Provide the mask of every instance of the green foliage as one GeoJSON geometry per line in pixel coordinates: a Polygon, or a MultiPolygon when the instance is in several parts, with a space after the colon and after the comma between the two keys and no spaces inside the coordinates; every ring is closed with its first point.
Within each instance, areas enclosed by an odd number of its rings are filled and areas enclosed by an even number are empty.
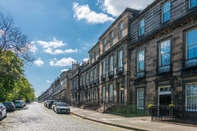
{"type": "Polygon", "coordinates": [[[169,104],[169,107],[174,107],[176,105],[172,104],[169,104]]]}
{"type": "Polygon", "coordinates": [[[0,80],[0,101],[4,101],[7,100],[9,101],[17,99],[31,100],[35,99],[34,90],[29,82],[25,77],[24,75],[24,71],[23,66],[24,66],[23,62],[20,58],[15,56],[13,52],[9,51],[3,51],[5,52],[1,53],[0,58],[1,63],[0,64],[0,73],[1,71],[0,80]]]}

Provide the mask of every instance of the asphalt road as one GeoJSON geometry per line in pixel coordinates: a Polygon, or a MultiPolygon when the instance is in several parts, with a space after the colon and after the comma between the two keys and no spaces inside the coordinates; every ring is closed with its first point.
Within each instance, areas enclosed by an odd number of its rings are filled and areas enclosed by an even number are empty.
{"type": "Polygon", "coordinates": [[[38,103],[36,102],[29,104],[24,108],[20,108],[13,112],[8,112],[7,117],[1,121],[0,122],[0,131],[127,131],[126,129],[118,128],[119,127],[110,126],[98,123],[83,119],[79,117],[73,115],[63,114],[57,114],[50,109],[44,107],[42,103],[38,103]]]}

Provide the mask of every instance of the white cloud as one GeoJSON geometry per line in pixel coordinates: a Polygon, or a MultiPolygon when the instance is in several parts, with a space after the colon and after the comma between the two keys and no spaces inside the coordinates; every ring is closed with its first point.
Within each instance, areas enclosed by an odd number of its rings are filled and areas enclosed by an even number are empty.
{"type": "Polygon", "coordinates": [[[56,48],[61,47],[66,45],[66,43],[61,42],[63,41],[57,40],[55,39],[57,38],[53,38],[53,41],[48,42],[44,41],[37,41],[38,43],[39,44],[43,46],[43,48],[47,49],[50,48],[56,48]]]}
{"type": "Polygon", "coordinates": [[[101,13],[96,13],[95,11],[91,11],[88,5],[80,5],[77,3],[73,3],[73,8],[75,15],[74,13],[74,18],[78,19],[76,20],[80,20],[84,19],[89,23],[95,24],[104,23],[110,21],[114,21],[114,18],[113,17],[109,17],[107,14],[101,13]]]}
{"type": "Polygon", "coordinates": [[[65,52],[62,50],[56,49],[58,50],[55,50],[53,54],[63,54],[65,52]]]}
{"type": "Polygon", "coordinates": [[[40,59],[42,58],[39,58],[33,63],[38,66],[41,66],[45,63],[40,59]]]}
{"type": "Polygon", "coordinates": [[[67,49],[63,52],[68,53],[76,53],[80,51],[78,49],[72,50],[74,49],[67,49]]]}
{"type": "Polygon", "coordinates": [[[98,0],[97,3],[97,5],[100,4],[102,9],[109,14],[113,15],[111,16],[116,16],[116,17],[120,15],[127,7],[140,10],[145,9],[143,8],[148,7],[146,6],[154,1],[155,0],[137,0],[139,1],[133,0],[120,0],[122,1],[118,0],[98,0]]]}
{"type": "Polygon", "coordinates": [[[47,48],[43,50],[46,51],[44,52],[51,54],[53,54],[52,49],[53,48],[47,48]]]}
{"type": "Polygon", "coordinates": [[[62,69],[61,72],[68,71],[68,69],[62,69]]]}
{"type": "Polygon", "coordinates": [[[49,83],[52,82],[48,80],[45,82],[49,83]]]}
{"type": "Polygon", "coordinates": [[[80,51],[78,49],[72,50],[74,49],[67,49],[63,51],[64,50],[57,49],[53,51],[53,49],[51,48],[47,48],[43,50],[45,51],[45,52],[49,54],[55,54],[53,55],[58,54],[71,53],[76,53],[80,51]]]}
{"type": "Polygon", "coordinates": [[[34,53],[38,50],[36,46],[37,45],[30,45],[30,51],[34,53]]]}
{"type": "Polygon", "coordinates": [[[73,58],[69,57],[67,58],[63,58],[60,60],[59,61],[54,59],[55,60],[52,60],[48,63],[52,66],[71,66],[72,64],[72,62],[76,62],[73,58]]]}
{"type": "Polygon", "coordinates": [[[88,61],[90,59],[88,58],[84,58],[83,61],[88,61]]]}

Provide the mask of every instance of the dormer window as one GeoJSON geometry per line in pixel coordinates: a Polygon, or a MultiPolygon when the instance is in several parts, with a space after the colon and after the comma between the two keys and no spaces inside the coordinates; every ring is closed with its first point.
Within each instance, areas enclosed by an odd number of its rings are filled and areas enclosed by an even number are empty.
{"type": "Polygon", "coordinates": [[[197,0],[189,0],[189,8],[193,8],[193,7],[197,6],[197,0]]]}
{"type": "Polygon", "coordinates": [[[139,24],[139,36],[144,35],[145,31],[145,24],[144,19],[142,19],[139,24]]]}
{"type": "Polygon", "coordinates": [[[120,39],[123,35],[123,23],[122,21],[119,25],[119,37],[120,39]]]}
{"type": "Polygon", "coordinates": [[[103,51],[107,50],[105,49],[106,47],[106,39],[103,39],[103,51]]]}
{"type": "Polygon", "coordinates": [[[114,44],[113,43],[114,36],[114,32],[112,30],[110,33],[110,45],[114,44]]]}
{"type": "Polygon", "coordinates": [[[170,2],[166,2],[162,7],[162,23],[167,22],[169,19],[170,21],[170,2]]]}

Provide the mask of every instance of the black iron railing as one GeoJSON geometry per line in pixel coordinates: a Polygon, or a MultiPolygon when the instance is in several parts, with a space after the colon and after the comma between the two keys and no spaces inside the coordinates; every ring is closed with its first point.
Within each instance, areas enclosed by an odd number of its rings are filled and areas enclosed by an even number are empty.
{"type": "Polygon", "coordinates": [[[116,75],[122,75],[124,72],[124,68],[122,67],[118,67],[116,70],[116,75]]]}
{"type": "Polygon", "coordinates": [[[165,106],[152,106],[149,110],[149,114],[151,115],[151,119],[154,120],[166,120],[176,122],[186,123],[197,124],[197,105],[195,104],[193,105],[181,105],[165,106]]]}
{"type": "Polygon", "coordinates": [[[158,67],[157,70],[157,74],[162,73],[170,72],[171,70],[171,64],[167,64],[169,65],[163,65],[158,67]]]}
{"type": "Polygon", "coordinates": [[[101,81],[105,81],[106,79],[106,74],[102,74],[104,75],[101,75],[101,81]]]}
{"type": "Polygon", "coordinates": [[[183,67],[186,68],[193,67],[197,66],[197,57],[189,59],[186,59],[183,63],[183,67]]]}
{"type": "Polygon", "coordinates": [[[139,71],[141,72],[137,72],[135,75],[135,79],[144,78],[145,76],[145,71],[139,71]]]}
{"type": "Polygon", "coordinates": [[[109,79],[114,77],[114,71],[110,71],[109,73],[108,71],[108,77],[109,79]]]}

